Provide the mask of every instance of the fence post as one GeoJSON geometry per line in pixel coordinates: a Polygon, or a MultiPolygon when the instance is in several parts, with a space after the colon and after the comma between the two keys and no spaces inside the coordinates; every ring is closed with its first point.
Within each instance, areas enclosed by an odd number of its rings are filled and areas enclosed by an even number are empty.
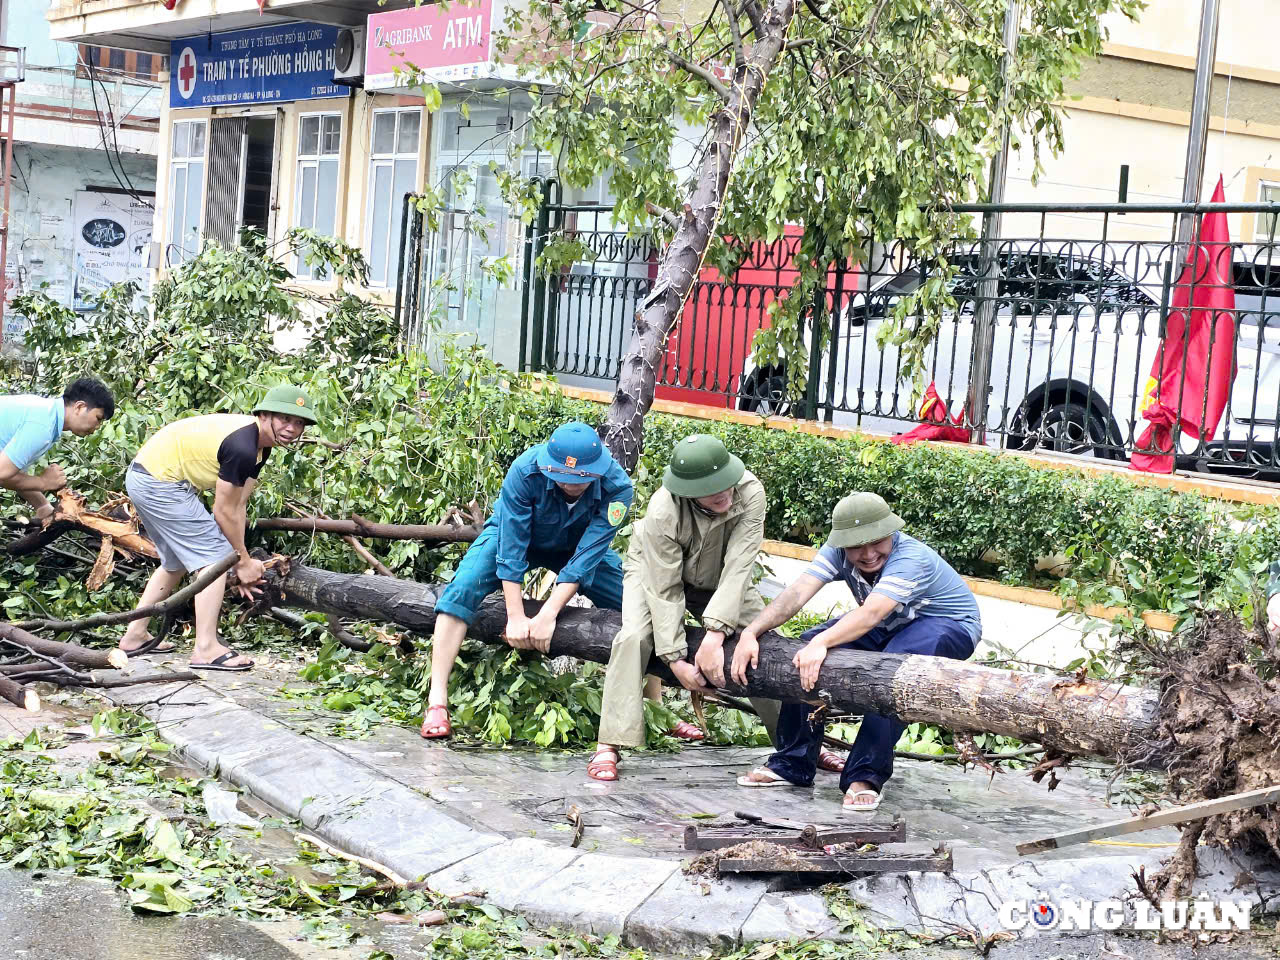
{"type": "MultiPolygon", "coordinates": [[[[992,355],[994,347],[995,319],[999,293],[999,275],[998,246],[1002,215],[993,210],[983,215],[980,280],[977,287],[967,409],[972,443],[985,443],[992,355]]],[[[1002,65],[1004,88],[1001,99],[1002,110],[1008,103],[1010,78],[1018,40],[1021,0],[1009,0],[1004,23],[1003,38],[1005,53],[1002,65]]],[[[988,203],[1003,204],[1010,139],[1009,123],[1002,123],[1001,145],[991,164],[988,203]]]]}
{"type": "MultiPolygon", "coordinates": [[[[540,372],[546,370],[544,341],[545,333],[545,296],[536,266],[536,261],[544,246],[548,230],[553,181],[549,178],[542,183],[542,198],[530,232],[533,239],[529,251],[529,261],[527,271],[528,282],[532,289],[531,348],[528,360],[533,370],[540,372]]],[[[522,341],[522,355],[525,346],[522,341]]]]}
{"type": "Polygon", "coordinates": [[[543,178],[537,178],[540,195],[537,213],[525,227],[523,247],[522,282],[518,372],[524,372],[528,369],[529,353],[529,330],[530,320],[529,311],[533,284],[537,275],[534,266],[539,226],[541,222],[542,212],[548,202],[547,191],[547,181],[543,178]]]}
{"type": "MultiPolygon", "coordinates": [[[[556,365],[556,338],[559,312],[558,307],[559,296],[563,273],[558,270],[554,276],[546,277],[543,284],[546,299],[542,305],[544,329],[542,370],[554,370],[556,365]]],[[[563,194],[557,181],[551,181],[549,195],[553,201],[548,204],[548,218],[543,222],[539,247],[539,252],[544,249],[552,232],[563,232],[566,215],[563,202],[563,194]],[[554,212],[556,219],[551,219],[554,212]]]]}
{"type": "Polygon", "coordinates": [[[802,419],[817,420],[819,403],[818,397],[821,374],[821,333],[825,315],[826,299],[825,279],[826,271],[824,270],[817,288],[814,293],[810,318],[811,330],[811,338],[809,354],[808,373],[802,419]]]}
{"type": "Polygon", "coordinates": [[[831,423],[838,400],[835,396],[840,334],[839,326],[844,308],[843,299],[843,287],[846,274],[846,260],[842,255],[835,263],[835,283],[832,307],[830,312],[831,326],[827,357],[826,400],[826,420],[831,423]]]}

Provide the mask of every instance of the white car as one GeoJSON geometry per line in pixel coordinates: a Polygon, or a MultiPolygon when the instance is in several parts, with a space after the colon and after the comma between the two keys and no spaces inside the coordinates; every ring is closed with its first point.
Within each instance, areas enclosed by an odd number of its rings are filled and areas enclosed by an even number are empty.
{"type": "MultiPolygon", "coordinates": [[[[1164,269],[1158,255],[1169,248],[1148,249],[1128,246],[1123,263],[1137,263],[1146,279],[1135,279],[1112,260],[1085,256],[1072,247],[1059,252],[1002,249],[990,383],[987,443],[1018,449],[1042,447],[1065,453],[1126,460],[1147,424],[1136,412],[1161,343],[1160,324],[1164,269]]],[[[1237,323],[1237,374],[1227,409],[1213,441],[1203,445],[1195,437],[1181,436],[1179,467],[1247,475],[1280,474],[1275,444],[1280,393],[1280,250],[1273,267],[1264,255],[1234,262],[1237,323]]],[[[877,335],[896,303],[920,287],[923,269],[917,264],[845,298],[830,320],[834,332],[818,373],[820,410],[832,409],[832,423],[876,433],[901,433],[918,423],[919,398],[915,382],[902,370],[895,345],[878,346],[877,335]]],[[[929,347],[922,384],[933,381],[954,416],[962,413],[968,389],[979,259],[976,247],[949,259],[958,269],[948,285],[957,307],[941,317],[937,336],[929,347]]],[[[743,376],[739,408],[764,413],[792,413],[797,404],[787,396],[785,370],[775,366],[756,370],[749,360],[743,376]]]]}

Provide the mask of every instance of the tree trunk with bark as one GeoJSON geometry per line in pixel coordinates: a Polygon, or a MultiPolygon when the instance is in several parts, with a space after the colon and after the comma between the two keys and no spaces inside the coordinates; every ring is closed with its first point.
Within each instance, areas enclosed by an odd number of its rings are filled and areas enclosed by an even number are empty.
{"type": "MultiPolygon", "coordinates": [[[[675,328],[713,238],[725,201],[732,166],[764,85],[784,49],[786,34],[796,11],[797,0],[772,0],[761,12],[757,6],[749,14],[760,23],[746,57],[734,63],[734,76],[729,89],[713,87],[722,104],[709,123],[709,144],[701,160],[695,182],[671,242],[659,261],[654,287],[635,315],[633,333],[626,353],[621,362],[618,382],[602,437],[611,452],[627,472],[633,471],[642,450],[643,418],[653,403],[657,372],[668,337],[675,328]]],[[[698,77],[707,72],[684,63],[672,55],[676,65],[698,77]]]]}
{"type": "MultiPolygon", "coordinates": [[[[1000,670],[942,658],[836,649],[828,655],[815,690],[803,692],[792,659],[802,643],[771,632],[761,637],[760,666],[749,674],[746,687],[729,681],[725,693],[783,700],[824,702],[840,712],[894,714],[904,721],[935,723],[952,730],[1002,734],[1040,743],[1060,752],[1120,758],[1141,753],[1149,760],[1159,757],[1152,749],[1159,709],[1158,691],[1066,677],[1000,670]]],[[[444,587],[382,577],[336,573],[295,564],[281,583],[284,603],[346,617],[390,622],[421,633],[431,632],[435,621],[435,604],[444,587]]],[[[561,613],[547,657],[565,655],[606,664],[622,618],[616,611],[570,607],[561,613]]],[[[469,632],[473,638],[500,643],[507,616],[499,596],[486,600],[469,632]]],[[[647,670],[670,683],[676,682],[666,665],[654,657],[647,670]]],[[[690,658],[695,654],[704,634],[701,628],[687,630],[690,658]]],[[[735,643],[725,643],[725,662],[731,661],[735,643]]],[[[531,615],[539,604],[525,601],[531,615]]]]}

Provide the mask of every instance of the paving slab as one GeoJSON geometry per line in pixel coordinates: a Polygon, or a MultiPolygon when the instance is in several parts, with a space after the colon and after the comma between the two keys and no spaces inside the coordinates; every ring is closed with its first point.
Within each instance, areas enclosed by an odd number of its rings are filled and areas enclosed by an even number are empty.
{"type": "Polygon", "coordinates": [[[518,900],[515,909],[537,925],[565,927],[598,935],[622,934],[627,918],[658,889],[680,867],[677,862],[664,859],[585,854],[564,869],[530,889],[518,900]]]}
{"type": "Polygon", "coordinates": [[[452,897],[475,891],[483,891],[485,900],[507,910],[513,910],[528,891],[565,869],[582,855],[579,850],[532,837],[520,837],[492,847],[430,875],[427,880],[432,890],[452,897]]]}
{"type": "Polygon", "coordinates": [[[743,944],[764,941],[787,941],[801,939],[825,939],[839,941],[847,939],[840,931],[840,923],[831,914],[823,898],[812,891],[766,892],[741,927],[740,937],[743,944]]]}
{"type": "Polygon", "coordinates": [[[659,954],[685,956],[710,948],[714,951],[731,951],[739,945],[742,926],[770,887],[768,879],[725,877],[718,880],[687,876],[678,869],[625,922],[625,939],[629,943],[659,954]]]}

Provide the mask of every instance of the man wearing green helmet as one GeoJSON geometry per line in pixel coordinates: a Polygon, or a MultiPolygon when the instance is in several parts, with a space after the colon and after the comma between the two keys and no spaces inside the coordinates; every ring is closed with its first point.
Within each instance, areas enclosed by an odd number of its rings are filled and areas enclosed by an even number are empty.
{"type": "MultiPolygon", "coordinates": [[[[644,747],[645,731],[641,694],[642,680],[650,657],[655,651],[688,690],[706,692],[724,683],[723,641],[763,609],[763,600],[752,585],[752,570],[763,539],[766,499],[763,485],[717,437],[695,434],[677,443],[659,490],[651,497],[644,518],[635,525],[624,565],[622,627],[613,644],[605,683],[598,747],[588,767],[588,775],[600,781],[616,781],[620,747],[644,747]],[[701,617],[707,632],[695,662],[689,662],[684,627],[687,586],[714,592],[701,617]]],[[[771,732],[778,706],[769,700],[756,703],[771,732]]]]}
{"type": "MultiPolygon", "coordinates": [[[[745,684],[747,664],[755,666],[759,648],[757,637],[789,620],[826,584],[838,579],[846,582],[859,606],[801,635],[807,643],[793,658],[804,692],[815,689],[828,649],[846,645],[855,649],[968,659],[981,636],[981,620],[974,594],[951,566],[931,548],[902,532],[903,521],[878,494],[863,492],[844,497],[833,511],[831,536],[809,568],[741,632],[731,671],[735,680],[745,684]]],[[[877,809],[884,784],[893,774],[893,750],[905,726],[895,717],[866,714],[840,777],[845,811],[868,812],[877,809]]],[[[750,787],[811,785],[823,736],[810,722],[813,705],[787,702],[781,709],[775,742],[777,749],[764,766],[738,778],[739,785],[750,787]]]]}
{"type": "MultiPolygon", "coordinates": [[[[270,389],[251,415],[221,414],[188,417],[163,427],[140,448],[126,474],[126,490],[160,556],[161,566],[150,579],[140,599],[140,608],[166,599],[188,572],[200,571],[234,552],[240,559],[235,569],[240,593],[248,598],[264,574],[264,564],[250,557],[244,543],[247,501],[256,486],[259,473],[273,447],[295,443],[317,418],[309,399],[297,387],[282,385],[270,389]],[[214,490],[213,513],[205,507],[198,493],[214,490]]],[[[218,620],[227,580],[225,574],[195,597],[196,638],[190,664],[195,669],[244,672],[252,667],[254,662],[219,642],[218,620]]],[[[132,620],[119,645],[130,656],[174,650],[173,645],[159,646],[148,632],[149,619],[132,620]]]]}

